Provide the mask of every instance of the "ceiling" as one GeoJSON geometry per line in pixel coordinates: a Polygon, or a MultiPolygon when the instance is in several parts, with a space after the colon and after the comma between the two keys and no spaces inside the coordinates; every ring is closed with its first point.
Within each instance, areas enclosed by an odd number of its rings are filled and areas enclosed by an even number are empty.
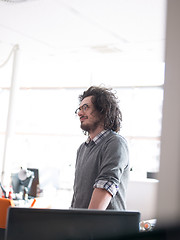
{"type": "Polygon", "coordinates": [[[13,45],[18,44],[23,53],[29,54],[30,57],[47,56],[67,56],[70,54],[75,56],[80,55],[84,57],[93,56],[118,56],[125,60],[160,61],[164,61],[165,26],[166,16],[166,0],[23,0],[0,1],[0,2],[0,64],[7,55],[7,51],[12,48],[13,45]]]}

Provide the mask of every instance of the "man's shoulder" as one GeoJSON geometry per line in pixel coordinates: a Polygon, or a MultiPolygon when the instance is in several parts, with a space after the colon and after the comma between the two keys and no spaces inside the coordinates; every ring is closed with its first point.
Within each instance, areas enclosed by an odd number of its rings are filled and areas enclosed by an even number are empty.
{"type": "Polygon", "coordinates": [[[115,131],[110,131],[108,135],[106,137],[107,140],[117,141],[120,142],[125,142],[123,143],[127,144],[127,140],[124,138],[126,137],[124,137],[118,133],[114,132],[115,131]]]}
{"type": "Polygon", "coordinates": [[[102,146],[104,146],[106,148],[114,149],[114,150],[118,148],[118,149],[122,149],[122,148],[127,150],[128,152],[128,148],[129,149],[127,140],[121,135],[118,133],[111,131],[104,140],[102,144],[102,146]]]}

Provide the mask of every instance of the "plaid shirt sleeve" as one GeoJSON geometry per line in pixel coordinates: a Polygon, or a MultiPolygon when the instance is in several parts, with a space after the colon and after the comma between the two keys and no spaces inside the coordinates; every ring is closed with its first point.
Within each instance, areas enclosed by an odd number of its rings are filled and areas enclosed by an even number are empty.
{"type": "Polygon", "coordinates": [[[107,190],[113,197],[116,195],[118,188],[119,187],[110,181],[100,180],[96,182],[93,187],[95,188],[99,188],[107,190]]]}

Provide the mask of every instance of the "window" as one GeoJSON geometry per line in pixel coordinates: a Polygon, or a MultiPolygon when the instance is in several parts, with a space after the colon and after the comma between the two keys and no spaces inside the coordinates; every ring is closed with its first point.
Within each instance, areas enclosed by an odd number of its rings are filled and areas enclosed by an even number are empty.
{"type": "MultiPolygon", "coordinates": [[[[159,154],[163,97],[164,65],[161,63],[137,63],[131,62],[123,63],[116,59],[112,59],[110,67],[108,60],[94,62],[90,64],[86,61],[74,61],[66,63],[61,63],[54,65],[44,59],[44,65],[41,63],[40,67],[46,65],[47,72],[40,69],[37,72],[37,62],[32,62],[30,71],[27,70],[27,66],[21,66],[20,87],[17,96],[16,106],[15,129],[11,142],[11,149],[8,155],[8,163],[13,172],[21,167],[38,168],[40,172],[40,186],[43,190],[45,194],[49,194],[50,188],[53,191],[61,190],[69,199],[72,192],[74,173],[74,166],[76,158],[76,151],[79,146],[86,138],[80,129],[78,117],[75,116],[74,111],[79,106],[78,96],[91,85],[98,85],[103,84],[108,87],[112,87],[119,98],[123,117],[121,133],[129,141],[130,157],[133,177],[144,178],[147,171],[158,171],[159,165],[159,154]]],[[[8,112],[9,96],[10,92],[9,81],[0,83],[0,141],[2,147],[5,142],[6,123],[8,112]]],[[[0,151],[0,158],[2,163],[3,153],[3,146],[0,151]]]]}

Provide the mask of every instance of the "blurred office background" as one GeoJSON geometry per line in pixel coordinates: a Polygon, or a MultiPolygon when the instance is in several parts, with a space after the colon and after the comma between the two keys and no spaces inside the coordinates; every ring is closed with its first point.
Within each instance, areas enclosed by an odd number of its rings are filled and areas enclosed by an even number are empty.
{"type": "Polygon", "coordinates": [[[146,219],[155,217],[155,206],[158,180],[146,178],[148,172],[158,173],[159,167],[164,75],[164,55],[166,11],[166,0],[41,0],[30,0],[18,1],[12,0],[10,1],[0,1],[0,151],[0,172],[7,171],[14,172],[21,168],[39,168],[40,187],[43,191],[44,196],[52,196],[57,195],[58,204],[54,203],[54,207],[66,208],[70,206],[72,192],[76,151],[81,142],[86,139],[79,126],[79,119],[73,114],[79,103],[78,98],[79,94],[92,85],[102,85],[113,88],[119,98],[123,116],[121,134],[128,140],[130,152],[131,174],[127,203],[129,209],[136,209],[142,211],[142,216],[146,219]]]}

